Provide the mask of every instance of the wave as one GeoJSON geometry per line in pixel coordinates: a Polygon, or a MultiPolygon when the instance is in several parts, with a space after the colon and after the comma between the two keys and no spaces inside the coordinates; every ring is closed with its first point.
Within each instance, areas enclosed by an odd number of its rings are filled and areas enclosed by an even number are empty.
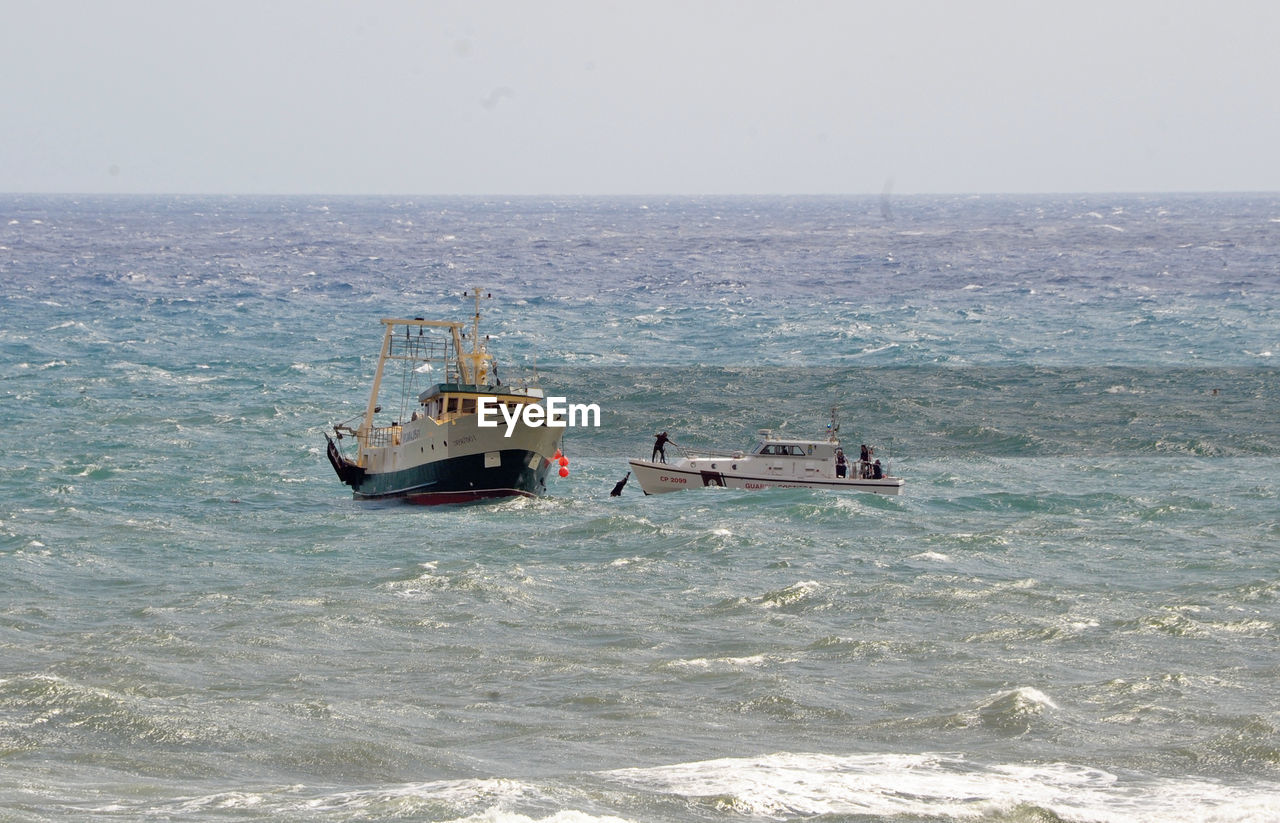
{"type": "Polygon", "coordinates": [[[1280,820],[1280,785],[1265,782],[1233,783],[1194,777],[1174,778],[1118,773],[1095,767],[1061,762],[984,764],[953,753],[885,753],[849,755],[781,752],[753,757],[728,758],[529,780],[498,778],[448,780],[346,789],[301,786],[252,787],[209,794],[80,807],[81,811],[99,814],[180,815],[193,819],[223,819],[238,812],[262,817],[303,815],[312,820],[410,819],[446,823],[613,823],[743,817],[779,821],[851,816],[868,822],[923,818],[938,821],[1093,821],[1097,823],[1201,823],[1280,820]]]}
{"type": "MultiPolygon", "coordinates": [[[[1280,785],[1259,783],[1237,785],[1197,778],[1162,778],[1118,774],[1094,767],[1065,763],[983,764],[953,753],[839,755],[786,752],[750,758],[729,758],[651,768],[615,770],[604,777],[641,792],[678,797],[695,808],[782,820],[832,815],[863,815],[878,819],[917,817],[945,820],[984,819],[1065,819],[1122,823],[1157,820],[1167,823],[1218,821],[1275,820],[1280,816],[1280,785]]],[[[1021,689],[1018,697],[1041,705],[1050,704],[1021,689]]]]}

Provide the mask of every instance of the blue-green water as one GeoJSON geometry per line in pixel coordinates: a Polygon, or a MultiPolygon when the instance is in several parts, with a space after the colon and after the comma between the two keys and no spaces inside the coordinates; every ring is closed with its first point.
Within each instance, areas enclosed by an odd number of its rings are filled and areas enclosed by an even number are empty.
{"type": "Polygon", "coordinates": [[[888,221],[877,199],[590,200],[89,198],[0,197],[0,364],[7,431],[0,467],[0,820],[634,821],[1280,820],[1280,374],[1280,197],[1210,196],[896,199],[888,221]],[[493,291],[483,319],[507,377],[537,372],[547,392],[602,406],[602,426],[567,433],[572,472],[543,499],[428,509],[355,503],[325,461],[323,429],[363,410],[385,315],[466,319],[470,285],[493,291]],[[837,405],[846,442],[874,442],[908,483],[902,497],[703,490],[658,497],[607,493],[660,429],[687,446],[743,447],[760,427],[819,436],[837,405]]]}

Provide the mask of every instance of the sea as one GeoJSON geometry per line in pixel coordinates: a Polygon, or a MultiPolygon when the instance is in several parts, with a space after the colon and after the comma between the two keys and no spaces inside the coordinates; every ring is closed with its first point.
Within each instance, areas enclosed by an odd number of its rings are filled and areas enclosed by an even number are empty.
{"type": "Polygon", "coordinates": [[[429,821],[433,823],[992,823],[1280,821],[1280,194],[786,197],[588,197],[60,196],[0,195],[0,821],[429,821]],[[355,501],[325,459],[325,432],[364,411],[387,316],[471,321],[480,287],[481,329],[506,381],[537,381],[548,394],[601,408],[599,423],[565,430],[568,471],[543,497],[437,507],[355,501]],[[665,430],[680,450],[749,448],[760,430],[824,439],[834,421],[847,448],[869,443],[905,485],[900,497],[793,489],[750,492],[710,488],[646,497],[633,480],[609,494],[665,430]]]}

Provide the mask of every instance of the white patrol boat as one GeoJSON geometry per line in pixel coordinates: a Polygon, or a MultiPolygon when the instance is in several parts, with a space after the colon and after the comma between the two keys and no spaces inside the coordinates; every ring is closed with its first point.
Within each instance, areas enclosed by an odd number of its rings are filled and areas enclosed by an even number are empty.
{"type": "Polygon", "coordinates": [[[546,476],[558,454],[564,427],[554,425],[527,425],[522,414],[525,405],[541,404],[544,395],[540,388],[503,386],[496,373],[496,363],[478,337],[480,289],[475,289],[476,311],[472,326],[470,351],[465,343],[466,325],[460,322],[413,319],[383,319],[384,337],[368,405],[353,429],[350,421],[332,426],[338,442],[349,436],[356,444],[350,457],[344,455],[335,439],[326,433],[328,458],[340,480],[350,486],[356,499],[396,499],[423,504],[468,502],[487,498],[540,495],[546,491],[546,476]],[[399,363],[403,370],[399,407],[388,411],[395,419],[381,423],[375,418],[384,411],[378,401],[388,363],[399,363]],[[509,434],[505,426],[480,426],[477,408],[481,396],[517,415],[509,434]],[[430,383],[419,393],[420,380],[430,383]]]}
{"type": "Polygon", "coordinates": [[[770,488],[808,488],[861,491],[889,495],[900,495],[905,480],[889,475],[888,468],[874,457],[874,447],[862,446],[857,456],[844,454],[833,413],[829,439],[818,441],[776,436],[768,430],[762,430],[760,439],[751,451],[682,451],[682,455],[666,463],[661,459],[631,459],[629,464],[645,494],[656,494],[707,486],[754,490],[770,488]]]}

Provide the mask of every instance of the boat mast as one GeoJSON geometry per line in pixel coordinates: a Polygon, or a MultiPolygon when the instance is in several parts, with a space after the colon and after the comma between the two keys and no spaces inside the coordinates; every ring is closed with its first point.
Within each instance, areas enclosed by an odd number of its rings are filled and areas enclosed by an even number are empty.
{"type": "Polygon", "coordinates": [[[470,362],[470,369],[462,368],[464,380],[472,385],[480,385],[487,377],[489,370],[487,366],[492,360],[492,356],[486,351],[482,350],[478,331],[480,316],[480,301],[482,296],[491,297],[491,294],[484,295],[479,287],[473,287],[471,291],[475,302],[475,310],[473,318],[473,339],[471,352],[467,353],[460,346],[458,350],[460,367],[465,359],[470,362]]]}

